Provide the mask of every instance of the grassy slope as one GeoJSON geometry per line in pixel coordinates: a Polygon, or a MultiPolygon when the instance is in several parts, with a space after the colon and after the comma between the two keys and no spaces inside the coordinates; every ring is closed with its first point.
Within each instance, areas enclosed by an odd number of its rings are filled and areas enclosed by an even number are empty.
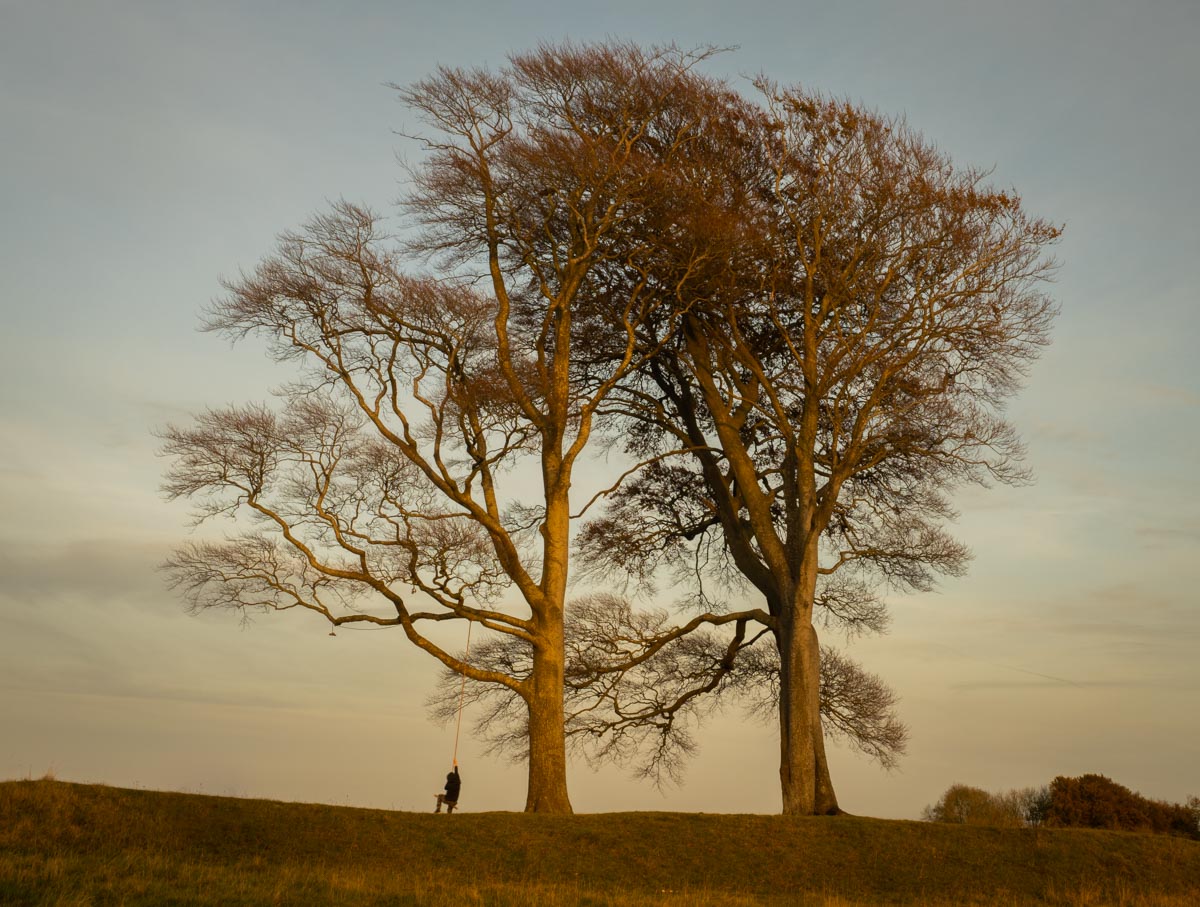
{"type": "Polygon", "coordinates": [[[0,904],[511,904],[914,904],[1099,904],[1182,905],[1200,903],[1200,843],[1180,839],[1098,831],[985,829],[850,817],[797,819],[778,816],[635,813],[555,817],[504,813],[429,815],[109,788],[47,781],[0,782],[0,904]]]}

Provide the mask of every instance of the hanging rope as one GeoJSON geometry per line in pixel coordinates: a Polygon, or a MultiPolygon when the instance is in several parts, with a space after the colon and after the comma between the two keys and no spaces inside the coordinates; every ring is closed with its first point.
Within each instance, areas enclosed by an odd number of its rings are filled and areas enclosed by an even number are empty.
{"type": "MultiPolygon", "coordinates": [[[[455,740],[454,744],[453,761],[457,765],[457,756],[463,709],[465,701],[465,686],[467,679],[467,675],[463,673],[460,691],[460,703],[458,709],[455,740]]],[[[464,655],[464,662],[469,661],[469,655],[471,631],[473,627],[473,621],[469,621],[466,648],[464,655]]]]}

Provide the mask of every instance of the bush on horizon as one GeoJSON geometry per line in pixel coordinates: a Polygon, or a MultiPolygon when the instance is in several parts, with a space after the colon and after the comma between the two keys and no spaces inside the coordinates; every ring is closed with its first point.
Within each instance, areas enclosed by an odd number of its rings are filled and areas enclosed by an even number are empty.
{"type": "Polygon", "coordinates": [[[1147,798],[1102,775],[1086,774],[1076,778],[1057,776],[1048,786],[995,793],[958,783],[951,785],[939,800],[922,811],[922,820],[933,822],[999,827],[1043,826],[1065,828],[1093,828],[1186,836],[1200,840],[1200,798],[1190,797],[1186,804],[1174,804],[1147,798]]]}

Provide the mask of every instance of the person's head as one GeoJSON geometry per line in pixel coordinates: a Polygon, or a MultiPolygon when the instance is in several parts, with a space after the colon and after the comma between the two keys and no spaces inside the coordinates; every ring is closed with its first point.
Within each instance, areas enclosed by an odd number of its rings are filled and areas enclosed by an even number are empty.
{"type": "Polygon", "coordinates": [[[447,780],[449,781],[453,779],[455,774],[453,770],[452,772],[448,773],[447,776],[447,780]]]}

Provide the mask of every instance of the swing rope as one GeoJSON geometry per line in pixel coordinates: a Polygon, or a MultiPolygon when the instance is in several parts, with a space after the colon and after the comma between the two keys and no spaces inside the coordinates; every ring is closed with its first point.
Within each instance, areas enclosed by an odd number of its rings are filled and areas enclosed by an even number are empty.
{"type": "MultiPolygon", "coordinates": [[[[461,728],[462,716],[465,700],[465,687],[467,679],[467,675],[463,673],[460,691],[460,701],[458,709],[455,740],[454,744],[453,759],[453,763],[457,765],[457,753],[461,728]]],[[[471,631],[473,627],[473,621],[469,621],[465,653],[464,654],[464,663],[469,660],[470,643],[471,631]]]]}

